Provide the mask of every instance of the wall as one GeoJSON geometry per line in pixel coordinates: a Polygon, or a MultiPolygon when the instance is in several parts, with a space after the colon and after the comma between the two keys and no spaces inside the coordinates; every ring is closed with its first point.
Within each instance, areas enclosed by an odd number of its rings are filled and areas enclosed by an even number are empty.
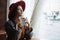
{"type": "Polygon", "coordinates": [[[7,4],[7,0],[0,0],[0,29],[4,29],[5,25],[6,14],[7,4]]]}

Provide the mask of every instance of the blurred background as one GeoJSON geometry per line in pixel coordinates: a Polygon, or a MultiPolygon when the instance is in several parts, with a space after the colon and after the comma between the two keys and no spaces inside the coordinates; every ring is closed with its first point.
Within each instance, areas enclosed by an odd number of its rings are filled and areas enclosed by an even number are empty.
{"type": "MultiPolygon", "coordinates": [[[[32,28],[33,26],[33,33],[32,40],[60,40],[60,0],[22,0],[26,2],[26,8],[23,15],[26,19],[27,16],[29,23],[30,21],[32,28]]],[[[18,2],[16,1],[21,1],[19,0],[4,0],[6,1],[2,0],[0,1],[1,5],[0,9],[1,7],[0,12],[1,12],[0,17],[0,29],[4,29],[4,24],[7,19],[8,21],[8,16],[7,16],[9,11],[10,10],[8,10],[10,5],[13,3],[18,2]],[[7,13],[7,14],[6,15],[6,13],[7,13]],[[5,21],[5,19],[6,19],[6,20],[5,21]]],[[[3,32],[5,31],[1,32],[0,33],[5,33],[3,32]]]]}

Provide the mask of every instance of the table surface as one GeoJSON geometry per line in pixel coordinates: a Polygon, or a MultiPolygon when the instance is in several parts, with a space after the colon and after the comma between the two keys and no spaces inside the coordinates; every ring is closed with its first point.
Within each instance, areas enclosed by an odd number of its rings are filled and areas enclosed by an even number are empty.
{"type": "Polygon", "coordinates": [[[6,34],[5,30],[0,30],[0,35],[5,34],[6,34]]]}

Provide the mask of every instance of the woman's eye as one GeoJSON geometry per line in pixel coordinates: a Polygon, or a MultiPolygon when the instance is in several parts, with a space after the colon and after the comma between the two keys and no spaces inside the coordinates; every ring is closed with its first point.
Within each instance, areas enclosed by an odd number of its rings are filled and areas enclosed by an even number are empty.
{"type": "Polygon", "coordinates": [[[17,10],[20,10],[18,7],[17,10]]]}
{"type": "Polygon", "coordinates": [[[22,11],[18,9],[17,11],[22,11]]]}

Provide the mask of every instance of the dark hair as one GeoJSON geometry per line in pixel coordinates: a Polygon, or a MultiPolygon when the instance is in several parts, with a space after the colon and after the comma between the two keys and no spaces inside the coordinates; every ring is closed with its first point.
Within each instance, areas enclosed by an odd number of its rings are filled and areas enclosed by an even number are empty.
{"type": "MultiPolygon", "coordinates": [[[[13,8],[13,9],[12,11],[10,8],[8,17],[10,20],[14,20],[16,15],[17,15],[17,10],[18,4],[17,6],[13,8]]],[[[12,4],[10,7],[12,7],[14,5],[12,4]]]]}

